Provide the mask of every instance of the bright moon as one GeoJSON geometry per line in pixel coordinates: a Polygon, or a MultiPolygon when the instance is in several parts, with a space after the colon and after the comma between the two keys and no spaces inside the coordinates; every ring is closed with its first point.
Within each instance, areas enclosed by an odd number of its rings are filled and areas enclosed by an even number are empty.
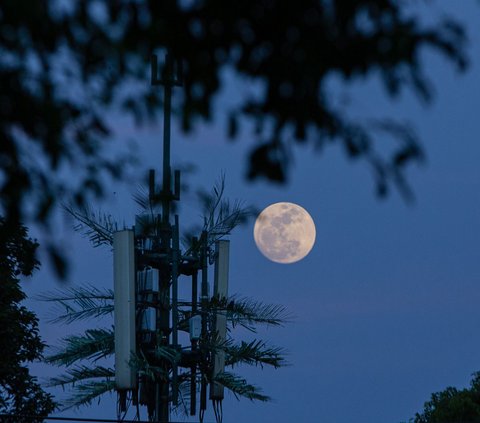
{"type": "Polygon", "coordinates": [[[316,235],[315,225],[313,220],[307,211],[294,203],[280,202],[271,205],[264,209],[257,218],[254,227],[254,236],[255,242],[260,251],[269,259],[278,263],[293,263],[302,259],[310,252],[314,244],[316,235]]]}

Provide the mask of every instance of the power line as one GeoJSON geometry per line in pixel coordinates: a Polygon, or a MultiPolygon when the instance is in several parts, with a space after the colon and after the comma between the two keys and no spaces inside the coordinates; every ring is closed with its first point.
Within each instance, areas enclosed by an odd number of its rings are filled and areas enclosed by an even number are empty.
{"type": "MultiPolygon", "coordinates": [[[[12,422],[18,422],[18,419],[31,420],[39,419],[47,421],[81,422],[104,423],[151,423],[151,421],[139,420],[129,420],[121,419],[123,420],[113,419],[96,419],[90,418],[68,417],[48,417],[36,415],[7,414],[0,414],[0,422],[3,423],[11,421],[12,422]],[[4,420],[6,419],[12,419],[10,420],[4,420]]],[[[184,422],[170,422],[168,423],[186,423],[184,422]]],[[[158,423],[164,423],[159,421],[158,423]]],[[[196,421],[191,423],[197,423],[196,421]]]]}

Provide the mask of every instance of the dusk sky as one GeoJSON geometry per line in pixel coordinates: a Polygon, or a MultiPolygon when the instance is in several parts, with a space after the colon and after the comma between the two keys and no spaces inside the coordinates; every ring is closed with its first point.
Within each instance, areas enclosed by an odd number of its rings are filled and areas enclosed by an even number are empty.
{"type": "MultiPolygon", "coordinates": [[[[466,23],[470,42],[468,48],[471,64],[466,74],[459,74],[442,56],[424,54],[425,70],[436,88],[433,102],[426,107],[411,93],[405,93],[393,102],[386,97],[376,74],[348,85],[333,75],[329,82],[331,95],[341,104],[347,99],[346,113],[364,119],[388,117],[410,121],[421,138],[427,157],[424,164],[407,168],[407,177],[417,200],[409,205],[394,188],[386,199],[376,198],[374,179],[366,162],[348,160],[341,145],[327,143],[321,152],[305,145],[291,147],[293,158],[288,185],[280,186],[265,182],[248,183],[245,178],[248,151],[255,141],[250,128],[243,127],[238,141],[227,142],[222,116],[222,104],[234,102],[247,92],[262,89],[225,73],[226,90],[216,103],[217,118],[210,124],[200,125],[193,134],[184,134],[175,126],[172,135],[172,167],[194,163],[196,171],[183,177],[193,191],[198,188],[209,189],[224,171],[226,178],[226,197],[242,200],[260,210],[278,201],[296,202],[309,212],[316,224],[316,243],[309,255],[297,263],[285,265],[268,261],[256,248],[253,237],[253,220],[235,230],[231,236],[229,292],[288,307],[295,319],[284,327],[261,330],[256,336],[288,350],[289,367],[276,370],[244,367],[235,369],[273,398],[271,404],[237,400],[227,393],[223,406],[225,423],[258,422],[399,423],[419,412],[432,393],[450,386],[467,387],[473,372],[480,370],[480,308],[480,141],[480,53],[479,4],[472,0],[444,1],[425,9],[425,17],[444,9],[466,23]]],[[[162,122],[140,130],[124,119],[114,116],[119,141],[135,139],[141,163],[136,170],[138,178],[130,183],[111,187],[109,197],[98,207],[130,226],[138,209],[131,196],[150,167],[160,173],[162,132],[162,122]]],[[[88,283],[112,289],[112,256],[108,248],[92,248],[88,240],[73,231],[70,220],[58,219],[58,235],[64,242],[72,264],[68,285],[88,283]]],[[[48,305],[29,299],[27,304],[40,315],[43,340],[53,346],[64,335],[97,325],[109,327],[113,320],[95,321],[72,327],[48,324],[48,305]]],[[[46,264],[33,279],[23,285],[29,296],[61,287],[46,264]]],[[[98,405],[62,413],[67,416],[115,418],[115,400],[108,396],[98,405]]],[[[180,204],[180,226],[185,229],[202,221],[192,192],[184,194],[180,204]]],[[[35,373],[43,377],[58,370],[44,365],[34,365],[35,373]]],[[[215,421],[210,406],[205,421],[215,421]]],[[[240,339],[252,339],[252,335],[239,332],[240,339]]]]}

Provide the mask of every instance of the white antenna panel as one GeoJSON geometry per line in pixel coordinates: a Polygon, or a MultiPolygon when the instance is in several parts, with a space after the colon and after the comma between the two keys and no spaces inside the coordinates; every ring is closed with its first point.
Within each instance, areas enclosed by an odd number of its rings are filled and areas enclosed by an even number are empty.
{"type": "Polygon", "coordinates": [[[150,268],[145,269],[137,272],[138,292],[159,292],[159,273],[158,269],[150,268]]]}
{"type": "MultiPolygon", "coordinates": [[[[218,296],[220,300],[223,298],[227,298],[228,294],[229,257],[229,248],[230,242],[227,240],[221,240],[216,242],[215,255],[214,282],[214,296],[218,296]]],[[[217,334],[219,343],[225,341],[226,337],[226,312],[217,312],[215,316],[215,324],[214,329],[217,334]]],[[[225,370],[225,351],[216,350],[213,356],[213,377],[225,370]]],[[[213,400],[221,400],[224,396],[224,387],[218,383],[214,382],[211,384],[210,397],[213,400]]]]}
{"type": "Polygon", "coordinates": [[[145,331],[155,332],[156,328],[156,309],[153,307],[149,307],[142,311],[142,318],[141,329],[145,331]]]}
{"type": "Polygon", "coordinates": [[[135,388],[136,384],[136,376],[134,370],[130,367],[129,363],[131,356],[135,351],[135,273],[134,234],[133,230],[124,230],[113,233],[114,289],[114,309],[115,341],[115,380],[117,390],[127,390],[135,388]]]}

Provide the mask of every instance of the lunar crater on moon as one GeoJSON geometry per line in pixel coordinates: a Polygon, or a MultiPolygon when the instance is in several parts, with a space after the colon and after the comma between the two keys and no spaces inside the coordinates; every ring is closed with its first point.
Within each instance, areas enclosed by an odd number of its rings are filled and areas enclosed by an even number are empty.
{"type": "Polygon", "coordinates": [[[275,262],[282,263],[292,263],[300,260],[308,254],[314,245],[316,233],[313,220],[306,210],[299,206],[292,203],[283,202],[273,204],[264,209],[257,219],[254,228],[254,238],[257,245],[260,250],[266,257],[275,262]]]}

